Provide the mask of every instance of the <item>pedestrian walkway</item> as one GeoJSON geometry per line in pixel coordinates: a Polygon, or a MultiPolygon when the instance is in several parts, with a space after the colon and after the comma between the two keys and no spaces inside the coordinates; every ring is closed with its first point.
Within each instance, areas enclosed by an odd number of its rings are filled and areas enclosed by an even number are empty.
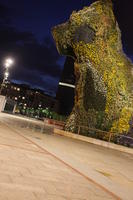
{"type": "Polygon", "coordinates": [[[110,193],[84,177],[69,166],[66,165],[48,152],[44,150],[34,143],[26,138],[20,135],[15,131],[10,128],[1,122],[0,123],[0,200],[105,200],[118,199],[116,196],[110,193]]]}

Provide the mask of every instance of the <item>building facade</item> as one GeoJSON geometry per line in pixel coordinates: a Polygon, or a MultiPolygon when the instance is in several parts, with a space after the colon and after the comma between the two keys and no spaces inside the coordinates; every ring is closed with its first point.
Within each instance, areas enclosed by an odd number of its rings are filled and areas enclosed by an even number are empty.
{"type": "Polygon", "coordinates": [[[1,94],[12,100],[16,101],[17,105],[22,106],[25,108],[35,108],[33,109],[42,108],[51,108],[49,109],[56,112],[57,110],[58,105],[58,101],[53,97],[46,95],[43,91],[38,89],[34,89],[30,88],[30,86],[23,84],[18,84],[10,82],[7,82],[2,88],[1,94]]]}
{"type": "Polygon", "coordinates": [[[58,88],[56,95],[56,99],[57,99],[59,103],[58,104],[58,110],[59,114],[65,115],[69,115],[71,112],[74,105],[75,87],[75,82],[74,65],[74,61],[71,57],[67,57],[65,62],[64,67],[61,78],[59,83],[58,88]]]}

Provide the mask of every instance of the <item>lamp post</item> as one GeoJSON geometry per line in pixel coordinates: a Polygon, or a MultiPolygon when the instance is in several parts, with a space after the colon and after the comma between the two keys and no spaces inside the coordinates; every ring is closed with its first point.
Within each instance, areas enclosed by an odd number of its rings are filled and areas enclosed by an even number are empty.
{"type": "Polygon", "coordinates": [[[13,64],[13,60],[11,58],[7,58],[9,59],[6,59],[4,65],[5,69],[4,76],[1,86],[0,90],[0,94],[1,94],[6,81],[7,81],[7,80],[9,76],[9,67],[13,64]]]}

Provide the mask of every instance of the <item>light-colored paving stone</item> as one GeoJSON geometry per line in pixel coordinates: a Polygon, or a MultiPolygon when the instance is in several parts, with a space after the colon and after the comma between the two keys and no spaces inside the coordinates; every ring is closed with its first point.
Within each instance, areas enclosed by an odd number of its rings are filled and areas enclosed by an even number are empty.
{"type": "Polygon", "coordinates": [[[71,168],[63,163],[47,152],[44,151],[40,148],[31,142],[22,137],[14,131],[5,125],[1,121],[0,128],[0,184],[0,200],[92,200],[108,200],[117,199],[101,188],[84,177],[79,174],[71,168]]]}

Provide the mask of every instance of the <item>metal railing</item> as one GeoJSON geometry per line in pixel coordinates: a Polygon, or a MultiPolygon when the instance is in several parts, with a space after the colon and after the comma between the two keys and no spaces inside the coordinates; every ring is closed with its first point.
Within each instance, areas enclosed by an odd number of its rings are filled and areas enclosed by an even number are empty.
{"type": "Polygon", "coordinates": [[[114,134],[113,132],[109,132],[93,128],[91,128],[87,126],[84,126],[81,125],[77,126],[77,133],[75,134],[82,135],[98,139],[101,139],[106,141],[111,142],[112,137],[114,134]]]}

